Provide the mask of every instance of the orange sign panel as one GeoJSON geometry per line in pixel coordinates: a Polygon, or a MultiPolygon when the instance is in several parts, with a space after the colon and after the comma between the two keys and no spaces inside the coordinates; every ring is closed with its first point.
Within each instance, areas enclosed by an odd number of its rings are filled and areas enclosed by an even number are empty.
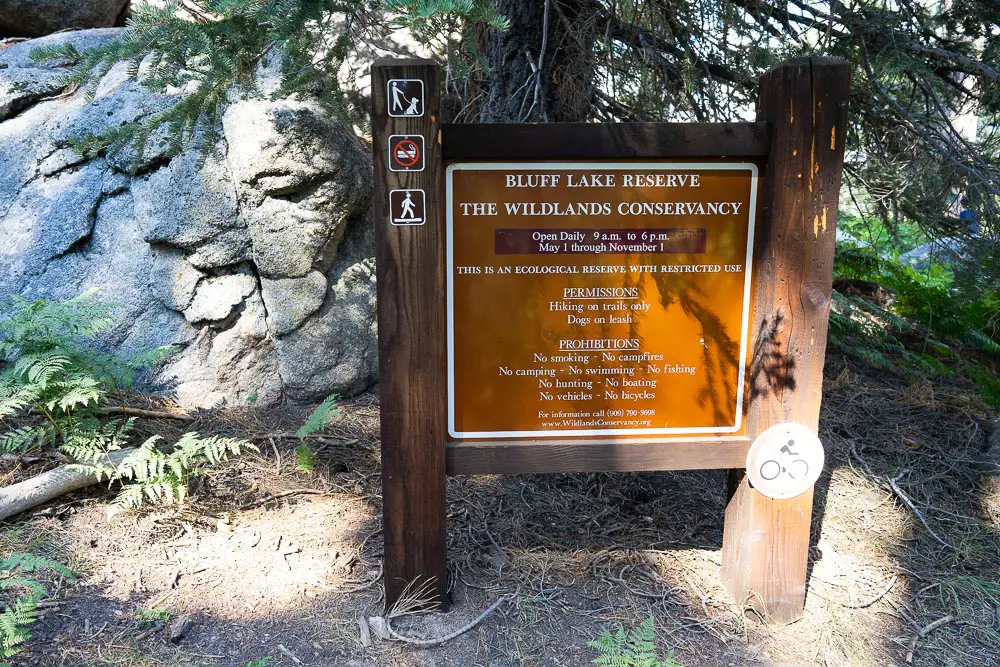
{"type": "Polygon", "coordinates": [[[743,389],[747,351],[752,246],[757,194],[757,168],[752,163],[454,163],[446,171],[448,380],[449,434],[456,439],[732,434],[741,432],[743,389]]]}

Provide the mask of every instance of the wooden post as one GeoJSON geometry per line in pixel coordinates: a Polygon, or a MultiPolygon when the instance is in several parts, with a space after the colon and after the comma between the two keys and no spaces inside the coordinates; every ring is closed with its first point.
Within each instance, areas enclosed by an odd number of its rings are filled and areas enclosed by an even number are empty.
{"type": "Polygon", "coordinates": [[[443,201],[443,170],[440,148],[440,108],[439,67],[431,61],[382,59],[372,66],[373,131],[380,388],[380,410],[383,489],[384,569],[386,608],[394,604],[407,584],[432,582],[432,595],[441,608],[446,608],[445,443],[446,429],[446,399],[444,310],[445,306],[443,201]]]}
{"type": "MultiPolygon", "coordinates": [[[[748,381],[747,435],[753,438],[773,424],[792,421],[817,430],[822,388],[822,377],[831,294],[832,270],[851,73],[849,64],[840,60],[814,57],[789,60],[761,77],[757,120],[772,123],[771,150],[765,173],[764,214],[754,247],[754,310],[751,322],[751,356],[748,381]]],[[[730,498],[725,517],[722,563],[724,583],[737,601],[750,605],[775,622],[789,623],[803,615],[813,493],[811,489],[795,499],[771,500],[750,487],[743,470],[730,472],[730,498]]]]}

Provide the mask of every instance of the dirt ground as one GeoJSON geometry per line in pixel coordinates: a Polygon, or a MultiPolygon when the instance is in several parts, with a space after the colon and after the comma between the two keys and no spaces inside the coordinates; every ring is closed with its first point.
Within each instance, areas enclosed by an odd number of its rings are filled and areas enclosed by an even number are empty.
{"type": "MultiPolygon", "coordinates": [[[[409,615],[394,622],[394,630],[411,638],[440,637],[467,623],[503,596],[504,600],[481,624],[439,647],[424,649],[398,641],[363,640],[359,619],[382,613],[378,401],[373,392],[343,404],[344,416],[312,443],[319,464],[313,473],[296,471],[294,431],[304,415],[294,411],[267,413],[250,407],[200,417],[194,425],[154,422],[153,430],[178,433],[188,427],[253,437],[261,452],[232,462],[203,480],[189,506],[106,516],[108,494],[98,488],[75,493],[8,524],[0,531],[0,549],[46,553],[74,567],[79,579],[47,582],[53,597],[17,665],[244,665],[270,657],[271,666],[320,665],[339,667],[445,667],[584,666],[597,655],[586,643],[617,624],[634,627],[652,615],[660,647],[682,665],[1000,665],[1000,482],[993,414],[963,388],[869,370],[861,361],[831,353],[827,363],[821,436],[828,450],[827,472],[818,484],[805,617],[791,626],[774,627],[730,601],[719,577],[725,483],[723,471],[623,474],[480,476],[449,479],[450,613],[409,615]],[[186,615],[194,622],[179,642],[170,642],[169,627],[186,615]]],[[[33,472],[6,468],[4,483],[33,472]]]]}

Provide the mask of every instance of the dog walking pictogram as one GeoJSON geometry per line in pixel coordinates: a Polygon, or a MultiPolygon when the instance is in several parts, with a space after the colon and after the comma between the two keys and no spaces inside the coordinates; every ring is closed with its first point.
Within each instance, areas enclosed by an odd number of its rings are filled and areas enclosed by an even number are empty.
{"type": "Polygon", "coordinates": [[[390,223],[395,226],[402,226],[423,225],[425,221],[425,192],[421,189],[406,189],[402,190],[390,190],[389,197],[390,223]]]}
{"type": "Polygon", "coordinates": [[[424,171],[424,138],[420,135],[391,135],[388,142],[389,158],[389,171],[424,171]]]}
{"type": "Polygon", "coordinates": [[[387,83],[387,95],[389,111],[389,115],[393,117],[421,117],[424,112],[424,92],[423,81],[416,79],[390,79],[387,83]]]}

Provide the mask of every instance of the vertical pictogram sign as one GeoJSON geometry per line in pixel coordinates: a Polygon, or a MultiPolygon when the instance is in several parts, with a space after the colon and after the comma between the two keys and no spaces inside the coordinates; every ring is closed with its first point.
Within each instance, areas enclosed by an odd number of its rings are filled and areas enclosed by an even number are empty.
{"type": "Polygon", "coordinates": [[[391,117],[419,117],[424,115],[424,92],[423,81],[418,79],[390,79],[387,83],[387,90],[388,112],[391,117]]]}
{"type": "Polygon", "coordinates": [[[424,157],[424,137],[420,135],[391,135],[388,140],[389,160],[389,171],[423,171],[425,162],[424,157]]]}
{"type": "Polygon", "coordinates": [[[385,597],[390,607],[416,583],[443,610],[447,609],[449,576],[446,564],[446,465],[445,458],[446,416],[445,403],[422,399],[419,395],[445,396],[444,304],[445,300],[443,223],[442,216],[443,165],[439,140],[441,131],[441,70],[434,62],[385,58],[372,65],[372,126],[375,190],[376,281],[378,294],[380,402],[382,480],[386,501],[383,505],[384,577],[385,597]],[[410,402],[411,397],[420,399],[419,405],[410,402]]]}

